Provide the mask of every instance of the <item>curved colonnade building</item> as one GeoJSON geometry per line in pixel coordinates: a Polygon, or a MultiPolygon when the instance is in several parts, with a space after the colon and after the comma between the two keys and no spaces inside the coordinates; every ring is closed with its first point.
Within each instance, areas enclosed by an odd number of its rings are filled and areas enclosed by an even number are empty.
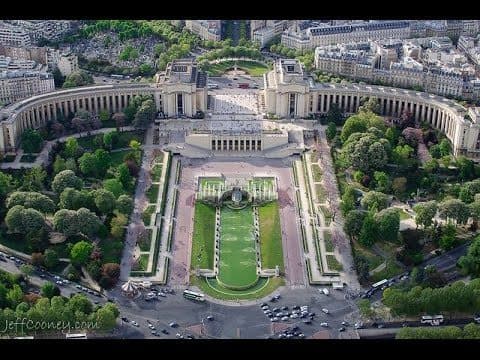
{"type": "MultiPolygon", "coordinates": [[[[281,59],[274,64],[274,69],[264,76],[264,91],[266,112],[275,114],[281,118],[305,118],[312,114],[326,114],[333,103],[337,104],[346,114],[357,112],[362,97],[374,96],[378,98],[382,115],[397,117],[407,108],[417,121],[425,121],[444,133],[452,143],[455,156],[462,154],[472,158],[480,158],[480,145],[479,132],[480,112],[478,108],[466,108],[451,100],[426,93],[381,86],[349,84],[319,84],[307,77],[297,60],[281,59]]],[[[140,94],[149,94],[154,96],[157,110],[169,118],[193,117],[197,111],[207,111],[207,98],[206,75],[198,70],[193,60],[177,60],[168,65],[166,72],[158,75],[155,84],[108,85],[90,86],[58,91],[32,97],[11,105],[0,112],[0,154],[18,149],[20,136],[26,128],[41,128],[50,120],[54,120],[61,114],[67,116],[82,109],[95,113],[104,110],[111,112],[121,111],[126,107],[133,96],[140,94]]]]}

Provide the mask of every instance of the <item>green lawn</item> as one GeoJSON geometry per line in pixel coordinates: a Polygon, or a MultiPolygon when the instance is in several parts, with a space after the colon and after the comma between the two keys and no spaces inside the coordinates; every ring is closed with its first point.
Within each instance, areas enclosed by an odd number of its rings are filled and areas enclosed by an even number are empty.
{"type": "Polygon", "coordinates": [[[243,288],[255,284],[258,278],[256,272],[256,265],[255,246],[253,232],[253,212],[250,205],[245,208],[240,210],[232,210],[226,207],[221,208],[221,232],[218,280],[226,286],[230,288],[243,288]]]}
{"type": "Polygon", "coordinates": [[[343,269],[343,268],[342,264],[338,262],[338,261],[334,255],[329,255],[327,254],[326,256],[328,268],[331,270],[338,271],[342,271],[343,269]]]}
{"type": "Polygon", "coordinates": [[[325,247],[327,252],[333,252],[334,250],[334,246],[331,238],[332,236],[330,231],[326,230],[324,230],[323,235],[324,235],[325,247]]]}
{"type": "Polygon", "coordinates": [[[257,299],[264,297],[272,293],[275,289],[284,284],[284,280],[282,277],[260,278],[254,286],[242,291],[238,291],[227,288],[218,283],[217,279],[209,279],[207,280],[203,277],[192,276],[190,279],[190,283],[199,287],[203,293],[218,299],[227,300],[257,299]]]}
{"type": "Polygon", "coordinates": [[[379,256],[374,253],[369,249],[362,246],[355,242],[354,244],[355,250],[355,252],[365,257],[367,260],[369,264],[369,269],[372,270],[379,266],[382,262],[383,264],[383,259],[379,256]]]}
{"type": "Polygon", "coordinates": [[[215,186],[222,185],[224,184],[224,180],[220,178],[214,178],[202,177],[198,180],[200,180],[200,185],[203,187],[207,187],[205,186],[211,185],[215,186]]]}
{"type": "Polygon", "coordinates": [[[163,161],[164,154],[165,153],[161,152],[159,153],[155,156],[154,163],[157,164],[161,164],[163,161]]]}
{"type": "MultiPolygon", "coordinates": [[[[269,70],[268,66],[258,62],[254,61],[236,61],[237,68],[243,70],[252,76],[256,77],[261,76],[269,70]]],[[[224,74],[227,70],[234,67],[235,61],[224,61],[217,64],[209,64],[207,68],[207,73],[211,76],[220,76],[224,74]]]]}
{"type": "Polygon", "coordinates": [[[124,157],[129,153],[133,152],[133,150],[121,150],[123,151],[110,152],[109,154],[111,158],[112,162],[111,165],[112,167],[116,167],[120,165],[124,162],[124,157]]]}
{"type": "Polygon", "coordinates": [[[326,201],[326,193],[322,185],[323,184],[315,184],[315,190],[318,202],[322,203],[326,201]]]}
{"type": "Polygon", "coordinates": [[[400,220],[404,220],[412,218],[411,217],[411,216],[403,210],[399,210],[400,220]]]}
{"type": "Polygon", "coordinates": [[[140,248],[141,251],[150,251],[151,241],[152,233],[152,229],[144,229],[146,230],[143,236],[140,236],[138,239],[138,244],[140,248]]]}
{"type": "Polygon", "coordinates": [[[149,254],[141,254],[139,259],[137,263],[134,266],[134,271],[145,271],[147,270],[149,254]]]}
{"type": "Polygon", "coordinates": [[[146,191],[146,195],[150,203],[156,203],[157,201],[158,194],[159,190],[159,185],[157,184],[152,184],[148,190],[146,191]]]}
{"type": "Polygon", "coordinates": [[[390,278],[394,276],[398,275],[403,272],[403,269],[398,266],[393,260],[388,260],[386,264],[386,265],[385,269],[372,275],[369,279],[373,282],[377,282],[386,278],[390,278]]]}
{"type": "Polygon", "coordinates": [[[314,164],[311,165],[312,175],[314,182],[320,182],[322,179],[322,172],[319,166],[320,165],[314,164]]]}
{"type": "MultiPolygon", "coordinates": [[[[114,145],[112,149],[116,149],[128,147],[131,140],[136,140],[143,144],[145,131],[135,130],[137,131],[124,131],[118,133],[118,142],[114,145]]],[[[85,136],[77,139],[78,144],[84,148],[93,151],[100,147],[94,144],[93,140],[98,135],[93,135],[89,136],[85,136]]],[[[116,131],[113,128],[112,131],[116,131]]]]}
{"type": "Polygon", "coordinates": [[[256,177],[250,180],[249,181],[250,187],[255,186],[263,186],[265,183],[265,186],[273,186],[274,184],[275,179],[271,177],[256,177]]]}
{"type": "Polygon", "coordinates": [[[323,205],[319,205],[318,209],[323,213],[325,224],[325,226],[329,226],[331,222],[332,218],[332,214],[330,210],[330,209],[323,205]]]}
{"type": "Polygon", "coordinates": [[[277,201],[259,207],[259,218],[260,234],[261,254],[262,268],[268,268],[273,269],[277,264],[282,274],[284,269],[283,260],[282,242],[279,211],[277,201]]]}
{"type": "Polygon", "coordinates": [[[319,159],[318,157],[318,153],[316,151],[312,151],[311,154],[310,159],[312,163],[317,163],[319,159]]]}
{"type": "Polygon", "coordinates": [[[148,205],[147,207],[142,214],[142,218],[145,225],[145,226],[149,226],[153,224],[149,223],[151,222],[151,214],[156,211],[155,210],[156,205],[148,205]]]}
{"type": "Polygon", "coordinates": [[[162,170],[162,166],[158,164],[156,164],[152,167],[151,172],[152,181],[160,181],[162,170]]]}
{"type": "Polygon", "coordinates": [[[203,269],[213,269],[214,251],[215,212],[215,208],[207,205],[198,201],[195,203],[194,224],[192,245],[191,264],[191,268],[194,269],[198,268],[203,269]]]}

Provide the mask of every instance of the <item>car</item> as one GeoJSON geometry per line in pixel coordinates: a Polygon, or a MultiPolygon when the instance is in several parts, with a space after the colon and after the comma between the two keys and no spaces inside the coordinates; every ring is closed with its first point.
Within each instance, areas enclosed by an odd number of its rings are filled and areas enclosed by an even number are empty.
{"type": "Polygon", "coordinates": [[[5,256],[0,256],[0,261],[7,262],[7,260],[3,257],[5,256]]]}
{"type": "Polygon", "coordinates": [[[132,320],[131,323],[133,326],[138,327],[139,327],[139,324],[135,321],[132,320]]]}
{"type": "Polygon", "coordinates": [[[280,309],[283,310],[288,310],[289,309],[288,306],[284,306],[280,309]]]}
{"type": "Polygon", "coordinates": [[[377,327],[379,329],[384,328],[384,324],[378,324],[377,327]]]}
{"type": "Polygon", "coordinates": [[[233,77],[233,80],[238,80],[238,78],[237,77],[233,77]]]}
{"type": "Polygon", "coordinates": [[[299,338],[303,338],[306,336],[302,333],[299,333],[298,336],[299,338]]]}
{"type": "Polygon", "coordinates": [[[195,337],[194,336],[189,334],[190,335],[186,335],[185,338],[188,339],[195,339],[195,337]]]}
{"type": "Polygon", "coordinates": [[[298,326],[294,326],[294,328],[293,326],[291,330],[295,332],[300,330],[300,328],[298,326]]]}
{"type": "Polygon", "coordinates": [[[321,288],[321,292],[326,295],[328,296],[329,294],[329,290],[327,288],[323,288],[322,290],[321,288]]]}
{"type": "Polygon", "coordinates": [[[15,260],[17,259],[13,256],[10,256],[9,259],[11,260],[15,260]]]}
{"type": "Polygon", "coordinates": [[[78,284],[74,286],[78,289],[81,289],[82,288],[81,285],[78,284]]]}
{"type": "Polygon", "coordinates": [[[327,322],[323,322],[319,324],[321,325],[319,326],[324,327],[328,327],[328,323],[327,322]]]}
{"type": "Polygon", "coordinates": [[[279,320],[279,318],[278,317],[274,317],[269,320],[272,322],[278,322],[279,320]]]}
{"type": "Polygon", "coordinates": [[[308,315],[308,316],[313,317],[317,314],[314,312],[310,312],[308,315]]]}
{"type": "Polygon", "coordinates": [[[294,310],[300,310],[300,306],[296,305],[291,308],[294,310]]]}
{"type": "Polygon", "coordinates": [[[266,306],[268,307],[269,305],[266,303],[262,303],[261,302],[260,307],[264,308],[262,307],[266,306]]]}
{"type": "Polygon", "coordinates": [[[63,286],[64,285],[62,281],[56,281],[55,283],[60,286],[63,286]]]}
{"type": "Polygon", "coordinates": [[[276,299],[273,297],[268,301],[272,302],[276,302],[276,299]]]}
{"type": "Polygon", "coordinates": [[[287,316],[285,316],[280,319],[283,321],[288,321],[289,319],[289,317],[287,316]]]}
{"type": "Polygon", "coordinates": [[[129,322],[128,318],[124,317],[121,317],[121,320],[124,322],[129,322]]]}
{"type": "Polygon", "coordinates": [[[40,274],[39,276],[42,278],[46,278],[45,274],[40,274]]]}
{"type": "Polygon", "coordinates": [[[94,301],[94,304],[97,305],[99,304],[99,301],[94,301]]]}
{"type": "Polygon", "coordinates": [[[312,320],[310,319],[305,319],[304,318],[303,323],[307,324],[311,324],[312,322],[312,320]]]}
{"type": "Polygon", "coordinates": [[[355,323],[354,326],[355,329],[363,329],[364,326],[362,322],[358,322],[360,323],[355,323]]]}
{"type": "Polygon", "coordinates": [[[212,315],[208,315],[210,316],[207,316],[207,320],[212,321],[214,320],[214,317],[212,315]]]}
{"type": "Polygon", "coordinates": [[[108,298],[107,301],[110,302],[114,303],[115,301],[115,299],[113,298],[108,298]]]}
{"type": "Polygon", "coordinates": [[[174,328],[178,327],[178,324],[175,322],[170,322],[169,325],[170,327],[174,328]]]}
{"type": "Polygon", "coordinates": [[[160,331],[164,334],[168,335],[169,334],[168,330],[164,329],[163,329],[160,331]]]}
{"type": "Polygon", "coordinates": [[[326,314],[329,314],[329,310],[325,308],[323,308],[320,310],[326,314]]]}
{"type": "Polygon", "coordinates": [[[281,310],[280,309],[276,307],[272,309],[273,312],[277,312],[281,310]]]}
{"type": "Polygon", "coordinates": [[[148,327],[152,330],[156,330],[155,326],[154,326],[151,324],[149,324],[148,327]]]}
{"type": "Polygon", "coordinates": [[[297,319],[299,316],[296,314],[291,314],[290,317],[292,319],[297,319]]]}
{"type": "Polygon", "coordinates": [[[282,297],[278,294],[274,296],[275,300],[278,300],[282,297]]]}
{"type": "Polygon", "coordinates": [[[341,326],[343,327],[341,327],[337,330],[340,332],[344,332],[346,330],[345,327],[341,326]]]}
{"type": "Polygon", "coordinates": [[[181,333],[176,333],[176,337],[180,339],[183,339],[183,335],[179,334],[181,333]]]}
{"type": "Polygon", "coordinates": [[[56,275],[55,274],[54,279],[59,281],[62,279],[58,276],[56,275]]]}
{"type": "Polygon", "coordinates": [[[349,326],[349,323],[345,321],[342,321],[341,325],[342,323],[342,326],[349,326]]]}
{"type": "Polygon", "coordinates": [[[67,285],[70,284],[70,281],[66,279],[63,279],[63,283],[67,285]]]}
{"type": "Polygon", "coordinates": [[[157,336],[158,335],[156,331],[154,330],[152,330],[151,333],[152,335],[157,336]]]}

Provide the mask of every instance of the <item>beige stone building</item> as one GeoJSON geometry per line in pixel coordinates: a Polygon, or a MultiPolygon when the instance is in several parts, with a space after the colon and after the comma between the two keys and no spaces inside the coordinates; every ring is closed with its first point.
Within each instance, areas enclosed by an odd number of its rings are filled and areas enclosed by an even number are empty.
{"type": "Polygon", "coordinates": [[[205,40],[220,41],[221,39],[221,20],[185,20],[185,27],[205,40]]]}
{"type": "Polygon", "coordinates": [[[0,103],[7,104],[32,96],[49,92],[55,90],[53,76],[48,73],[25,71],[4,71],[0,73],[0,103]]]}

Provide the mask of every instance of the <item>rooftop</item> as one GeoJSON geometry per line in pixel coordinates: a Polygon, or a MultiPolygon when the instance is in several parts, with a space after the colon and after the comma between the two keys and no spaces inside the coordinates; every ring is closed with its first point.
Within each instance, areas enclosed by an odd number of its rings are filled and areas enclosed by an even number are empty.
{"type": "Polygon", "coordinates": [[[187,84],[191,84],[195,83],[197,87],[205,87],[206,83],[206,77],[204,73],[198,70],[196,62],[192,59],[180,59],[178,60],[174,60],[168,64],[165,72],[159,76],[158,81],[159,83],[170,84],[176,84],[180,83],[187,84]]]}

